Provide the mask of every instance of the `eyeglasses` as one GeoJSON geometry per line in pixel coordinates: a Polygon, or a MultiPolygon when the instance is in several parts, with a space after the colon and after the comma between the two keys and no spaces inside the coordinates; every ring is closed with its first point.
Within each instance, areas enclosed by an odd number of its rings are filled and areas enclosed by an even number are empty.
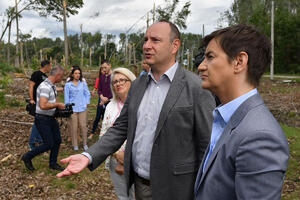
{"type": "Polygon", "coordinates": [[[122,79],[122,78],[118,80],[116,80],[112,82],[113,86],[116,86],[118,83],[122,85],[126,83],[126,82],[131,80],[126,79],[122,79]]]}

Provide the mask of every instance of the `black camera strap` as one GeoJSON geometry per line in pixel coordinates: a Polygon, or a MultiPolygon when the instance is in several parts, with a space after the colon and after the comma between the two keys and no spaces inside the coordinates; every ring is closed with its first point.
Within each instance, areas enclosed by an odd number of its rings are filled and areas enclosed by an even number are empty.
{"type": "Polygon", "coordinates": [[[57,96],[56,89],[54,85],[51,86],[51,87],[53,90],[55,97],[56,99],[57,96]]]}
{"type": "MultiPolygon", "coordinates": [[[[56,89],[54,85],[51,86],[51,87],[53,90],[55,97],[56,99],[57,96],[56,89]]],[[[59,124],[60,128],[63,124],[63,120],[62,116],[59,124]]],[[[57,109],[57,108],[56,107],[56,109],[57,109]]]]}

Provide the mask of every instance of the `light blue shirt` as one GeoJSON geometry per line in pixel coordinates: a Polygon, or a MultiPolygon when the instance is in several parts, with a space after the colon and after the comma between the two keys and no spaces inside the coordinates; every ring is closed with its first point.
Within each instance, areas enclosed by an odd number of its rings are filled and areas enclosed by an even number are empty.
{"type": "Polygon", "coordinates": [[[72,81],[68,81],[70,82],[67,82],[64,88],[64,98],[65,104],[74,103],[73,110],[75,112],[82,112],[86,110],[87,108],[87,104],[90,104],[90,93],[86,82],[83,82],[79,81],[77,87],[72,81]]]}
{"type": "Polygon", "coordinates": [[[209,151],[205,159],[204,164],[202,169],[204,173],[205,168],[210,156],[225,128],[234,112],[237,110],[240,105],[250,97],[258,93],[257,89],[253,89],[247,93],[231,101],[224,105],[221,105],[214,109],[213,114],[213,118],[214,118],[212,127],[212,131],[211,138],[209,146],[209,151]]]}
{"type": "Polygon", "coordinates": [[[156,81],[151,70],[148,74],[148,85],[145,92],[137,113],[137,125],[136,129],[135,136],[132,148],[132,157],[133,167],[136,173],[143,178],[150,179],[150,162],[153,143],[154,138],[157,125],[160,113],[167,94],[170,87],[176,71],[178,67],[177,61],[171,68],[162,75],[159,81],[156,81]]]}

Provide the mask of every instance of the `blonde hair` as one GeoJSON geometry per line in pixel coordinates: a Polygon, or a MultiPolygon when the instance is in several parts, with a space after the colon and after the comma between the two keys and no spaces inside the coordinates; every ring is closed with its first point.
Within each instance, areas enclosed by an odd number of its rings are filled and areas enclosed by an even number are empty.
{"type": "Polygon", "coordinates": [[[131,82],[133,82],[136,78],[136,77],[129,69],[122,67],[118,67],[120,68],[117,68],[112,71],[111,78],[111,89],[113,97],[112,99],[116,100],[116,95],[113,89],[113,82],[115,74],[121,74],[127,77],[130,81],[131,82]]]}

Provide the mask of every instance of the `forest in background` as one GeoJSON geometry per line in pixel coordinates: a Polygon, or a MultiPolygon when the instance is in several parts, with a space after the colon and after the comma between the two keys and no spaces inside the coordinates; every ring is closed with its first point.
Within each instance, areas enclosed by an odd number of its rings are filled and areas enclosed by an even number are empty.
{"type": "MultiPolygon", "coordinates": [[[[139,65],[143,58],[142,51],[145,30],[140,30],[134,33],[120,33],[119,35],[105,34],[99,31],[94,33],[88,32],[83,32],[70,35],[67,34],[67,20],[68,16],[77,14],[79,9],[85,5],[82,0],[19,0],[15,7],[9,7],[3,15],[5,16],[3,23],[0,41],[0,65],[11,65],[38,69],[41,59],[49,59],[56,63],[67,63],[67,66],[73,65],[88,66],[98,66],[102,59],[110,59],[114,66],[124,66],[139,65]],[[65,39],[57,38],[37,38],[33,37],[28,33],[23,33],[21,29],[11,30],[12,23],[18,23],[18,18],[22,17],[22,11],[27,10],[34,12],[38,12],[42,17],[53,17],[57,19],[59,23],[64,23],[65,39]],[[17,34],[17,41],[10,41],[11,34],[17,34]],[[8,41],[3,41],[3,36],[8,35],[8,41]]],[[[274,57],[275,73],[294,74],[300,74],[300,15],[299,11],[300,7],[300,0],[275,0],[274,19],[274,57]]],[[[219,16],[219,29],[226,24],[232,25],[237,24],[251,24],[270,37],[271,33],[271,0],[234,0],[230,8],[219,16]]],[[[179,8],[179,0],[166,0],[167,4],[163,7],[158,6],[148,13],[145,23],[148,26],[155,21],[165,19],[173,21],[180,29],[183,32],[186,27],[186,20],[190,14],[190,1],[186,2],[183,7],[179,8]]],[[[199,53],[203,34],[182,33],[182,45],[178,55],[178,61],[192,71],[197,69],[193,65],[194,57],[199,53]]]]}

